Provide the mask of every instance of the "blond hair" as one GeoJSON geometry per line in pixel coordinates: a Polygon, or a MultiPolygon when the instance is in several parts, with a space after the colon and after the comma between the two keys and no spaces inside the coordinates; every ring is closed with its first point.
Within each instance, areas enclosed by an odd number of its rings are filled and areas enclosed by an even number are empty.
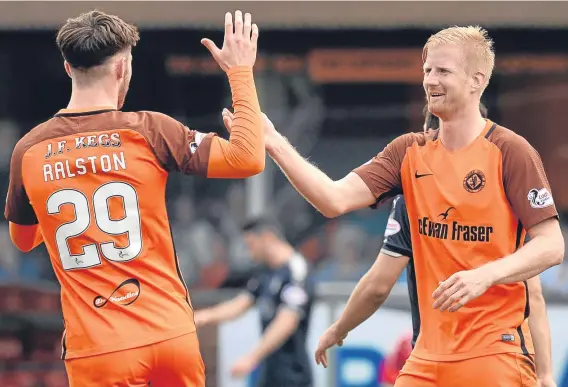
{"type": "Polygon", "coordinates": [[[482,72],[485,76],[485,83],[482,87],[481,91],[482,93],[487,86],[491,77],[495,64],[495,55],[493,47],[493,42],[486,30],[479,26],[470,26],[464,27],[454,26],[442,30],[431,36],[426,43],[423,49],[423,61],[426,60],[428,49],[436,46],[449,44],[464,47],[464,51],[467,69],[473,72],[482,72]]]}

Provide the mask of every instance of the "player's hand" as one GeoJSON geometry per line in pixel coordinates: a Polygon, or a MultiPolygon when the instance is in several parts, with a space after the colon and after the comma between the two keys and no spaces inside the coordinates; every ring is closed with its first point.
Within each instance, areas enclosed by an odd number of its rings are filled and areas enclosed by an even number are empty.
{"type": "Polygon", "coordinates": [[[322,364],[326,369],[328,366],[327,350],[335,345],[342,346],[345,338],[346,338],[348,333],[342,334],[338,331],[337,326],[334,324],[328,328],[320,338],[315,354],[315,360],[317,365],[322,364]]]}
{"type": "Polygon", "coordinates": [[[223,45],[220,50],[214,42],[206,38],[202,39],[201,42],[210,52],[223,71],[228,72],[232,67],[242,66],[253,67],[256,59],[257,47],[259,32],[258,26],[251,22],[252,18],[250,13],[245,14],[243,23],[242,11],[236,11],[235,16],[234,27],[232,13],[225,13],[225,32],[223,45]]]}
{"type": "Polygon", "coordinates": [[[244,356],[237,361],[233,366],[231,370],[231,375],[235,378],[242,378],[246,376],[252,372],[255,368],[257,364],[251,356],[244,356]]]}
{"type": "Polygon", "coordinates": [[[433,304],[433,308],[445,311],[455,312],[472,300],[480,296],[491,286],[491,282],[488,278],[484,271],[479,268],[470,270],[457,272],[444,281],[440,283],[438,287],[432,295],[435,300],[433,304]]]}
{"type": "Polygon", "coordinates": [[[550,376],[551,377],[539,378],[538,381],[538,387],[557,387],[557,385],[552,377],[550,376]]]}
{"type": "MultiPolygon", "coordinates": [[[[266,114],[262,113],[263,126],[265,133],[265,142],[267,150],[274,145],[280,135],[276,130],[273,124],[266,114]]],[[[225,108],[222,112],[223,122],[225,127],[229,133],[231,132],[233,123],[234,117],[233,113],[229,110],[225,108]]]]}

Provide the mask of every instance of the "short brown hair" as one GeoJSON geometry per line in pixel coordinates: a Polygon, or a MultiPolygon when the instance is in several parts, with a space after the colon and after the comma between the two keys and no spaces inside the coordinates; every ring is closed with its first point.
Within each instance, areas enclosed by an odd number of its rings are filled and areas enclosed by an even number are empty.
{"type": "Polygon", "coordinates": [[[82,14],[77,17],[68,19],[58,32],[56,40],[58,47],[66,61],[74,68],[86,69],[100,65],[106,60],[121,51],[135,46],[139,39],[139,33],[137,27],[126,22],[116,16],[95,10],[82,14]]]}

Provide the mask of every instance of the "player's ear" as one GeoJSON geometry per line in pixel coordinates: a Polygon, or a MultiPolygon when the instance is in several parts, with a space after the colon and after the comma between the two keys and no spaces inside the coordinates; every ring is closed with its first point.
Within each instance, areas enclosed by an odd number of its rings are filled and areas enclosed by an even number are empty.
{"type": "Polygon", "coordinates": [[[72,78],[71,69],[69,63],[66,61],[64,61],[64,67],[66,72],[70,78],[72,78]]]}
{"type": "Polygon", "coordinates": [[[473,75],[472,90],[470,91],[475,92],[480,91],[485,83],[485,74],[484,74],[480,72],[477,72],[473,75]]]}
{"type": "Polygon", "coordinates": [[[127,67],[126,59],[125,57],[121,57],[117,60],[115,65],[115,69],[117,80],[120,80],[126,77],[126,73],[127,67]]]}

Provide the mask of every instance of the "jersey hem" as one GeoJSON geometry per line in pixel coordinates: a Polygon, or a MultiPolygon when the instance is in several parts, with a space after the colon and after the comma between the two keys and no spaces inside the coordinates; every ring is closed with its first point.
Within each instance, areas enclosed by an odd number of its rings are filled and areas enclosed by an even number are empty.
{"type": "MultiPolygon", "coordinates": [[[[413,350],[412,355],[423,360],[429,361],[446,362],[455,361],[466,360],[474,358],[494,355],[506,353],[516,353],[521,355],[526,354],[520,347],[516,348],[511,348],[511,346],[504,347],[486,350],[466,352],[462,353],[446,354],[429,354],[422,351],[413,350]]],[[[528,354],[533,355],[535,354],[533,348],[528,348],[528,354]]]]}
{"type": "Polygon", "coordinates": [[[168,333],[166,334],[154,336],[150,338],[146,337],[143,339],[136,341],[122,342],[124,343],[107,345],[102,347],[93,348],[82,350],[73,350],[68,347],[66,349],[65,360],[94,356],[108,353],[121,351],[141,347],[176,338],[196,331],[196,327],[184,327],[186,326],[166,332],[168,333]]]}

